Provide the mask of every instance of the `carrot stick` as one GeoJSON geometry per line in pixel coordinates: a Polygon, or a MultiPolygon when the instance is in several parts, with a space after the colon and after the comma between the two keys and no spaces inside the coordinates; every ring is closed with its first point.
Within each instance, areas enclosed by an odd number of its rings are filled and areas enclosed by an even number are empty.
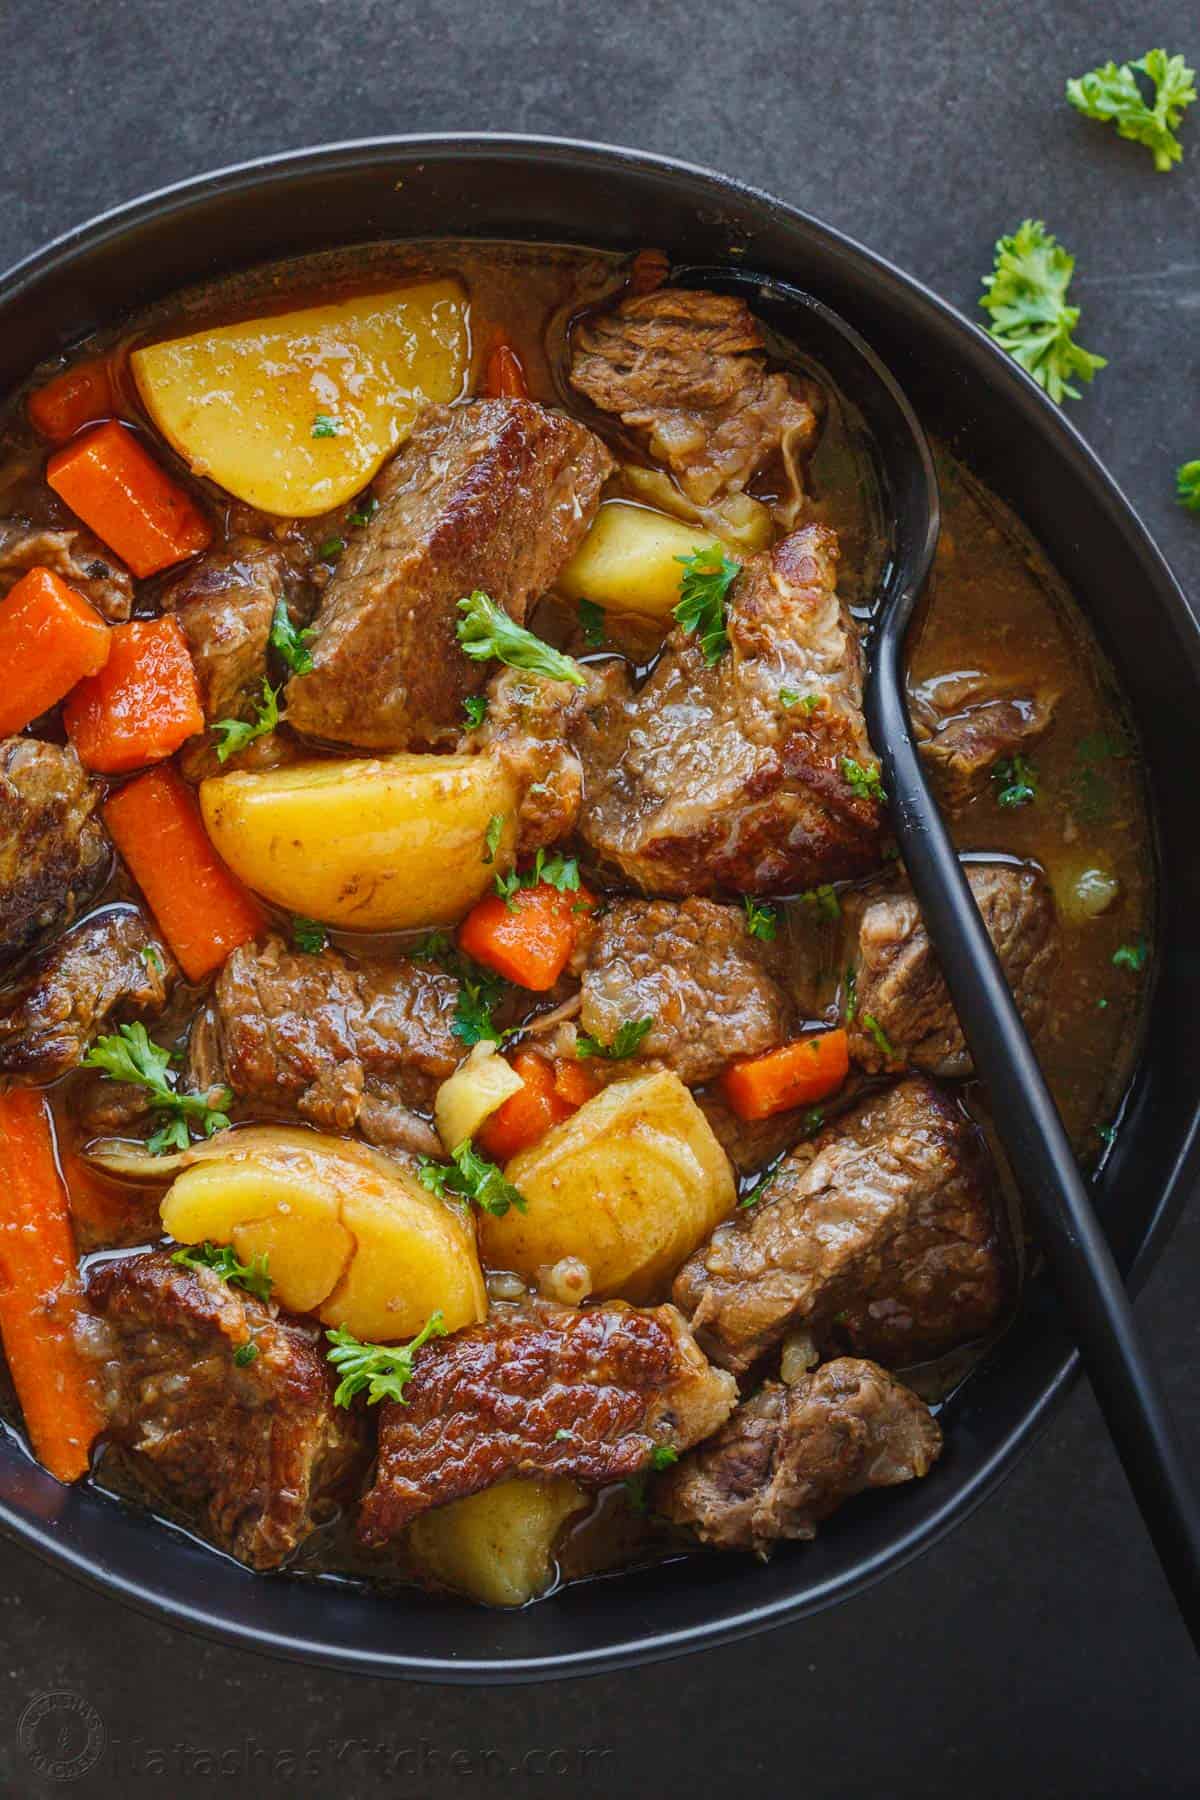
{"type": "Polygon", "coordinates": [[[87,1472],[90,1447],[103,1422],[88,1367],[76,1346],[73,1330],[82,1308],[66,1193],[56,1162],[48,1104],[40,1094],[24,1088],[0,1096],[0,1336],[35,1455],[59,1481],[71,1482],[87,1472]]]}
{"type": "Polygon", "coordinates": [[[575,1111],[598,1092],[602,1086],[588,1070],[585,1065],[576,1060],[560,1059],[554,1063],[554,1092],[575,1111]]]}
{"type": "Polygon", "coordinates": [[[267,921],[257,902],[238,884],[218,856],[206,833],[194,797],[174,771],[163,766],[140,776],[111,795],[103,811],[111,837],[147,901],[162,932],[189,980],[198,982],[222,964],[233,949],[257,935],[267,921]]]}
{"type": "Polygon", "coordinates": [[[490,398],[506,397],[529,399],[529,391],[522,362],[514,349],[502,339],[492,350],[488,359],[483,386],[483,396],[490,398]]]}
{"type": "Polygon", "coordinates": [[[117,408],[107,359],[102,357],[85,360],[64,371],[30,394],[27,401],[27,410],[30,421],[38,432],[56,443],[63,443],[84,425],[111,417],[117,408]]]}
{"type": "Polygon", "coordinates": [[[183,631],[173,615],[155,619],[131,621],[111,628],[109,656],[102,670],[76,687],[64,707],[64,726],[82,762],[89,768],[105,774],[124,773],[170,756],[188,737],[204,730],[204,716],[193,666],[183,631]]]}
{"type": "Polygon", "coordinates": [[[848,1042],[846,1031],[840,1028],[794,1041],[764,1055],[732,1063],[720,1079],[725,1098],[740,1119],[751,1120],[764,1118],[798,1105],[817,1102],[835,1091],[844,1082],[849,1070],[848,1042]]]}
{"type": "Polygon", "coordinates": [[[111,630],[87,601],[47,568],[34,567],[16,582],[0,605],[0,736],[17,732],[64,697],[81,678],[97,674],[110,654],[111,630]]]}
{"type": "Polygon", "coordinates": [[[544,881],[535,887],[518,889],[508,902],[497,895],[488,895],[475,906],[459,928],[458,943],[463,952],[514,983],[534,991],[544,991],[552,987],[563,970],[574,945],[578,922],[573,910],[579,899],[577,892],[562,892],[544,881]]]}
{"type": "Polygon", "coordinates": [[[138,578],[146,578],[206,548],[211,540],[210,525],[188,494],[160,468],[130,429],[113,419],[69,443],[48,460],[45,480],[73,511],[126,563],[138,578]]]}
{"type": "Polygon", "coordinates": [[[515,1072],[521,1076],[524,1086],[488,1117],[477,1137],[486,1155],[498,1163],[505,1162],[519,1151],[538,1141],[550,1128],[575,1112],[596,1090],[593,1079],[580,1069],[581,1083],[560,1083],[560,1072],[567,1070],[576,1073],[575,1066],[559,1063],[552,1066],[541,1056],[529,1050],[519,1050],[510,1059],[515,1072]]]}

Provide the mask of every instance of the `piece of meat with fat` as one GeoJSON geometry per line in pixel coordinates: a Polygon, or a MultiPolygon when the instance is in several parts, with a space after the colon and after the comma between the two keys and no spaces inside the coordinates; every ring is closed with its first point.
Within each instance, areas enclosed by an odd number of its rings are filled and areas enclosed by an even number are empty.
{"type": "Polygon", "coordinates": [[[818,1524],[858,1493],[923,1477],[941,1454],[941,1429],[925,1404],[878,1365],[864,1360],[838,1357],[789,1386],[773,1381],[740,1405],[722,1427],[655,1484],[653,1505],[663,1516],[692,1530],[702,1543],[722,1549],[765,1553],[780,1539],[813,1539],[818,1524]]]}
{"type": "Polygon", "coordinates": [[[719,1229],[678,1271],[672,1295],[713,1359],[741,1374],[796,1328],[827,1346],[849,1339],[855,1350],[897,1367],[913,1364],[980,1337],[996,1325],[1013,1295],[1012,1247],[994,1169],[982,1134],[952,1095],[922,1078],[910,1078],[866,1100],[784,1158],[756,1204],[719,1229]]]}
{"type": "MultiPolygon", "coordinates": [[[[862,1069],[878,1074],[912,1068],[950,1079],[968,1076],[972,1066],[963,1035],[915,898],[905,878],[893,877],[841,896],[845,934],[844,966],[854,968],[854,1013],[847,1023],[851,1059],[862,1069]]],[[[1029,1034],[1036,1037],[1048,1016],[1058,945],[1057,920],[1052,892],[1041,869],[1031,865],[967,863],[966,876],[1029,1034]]]]}
{"type": "Polygon", "coordinates": [[[426,408],[409,440],[374,484],[380,507],[344,551],[315,621],[312,672],[288,682],[287,707],[290,723],[303,734],[369,748],[399,750],[450,743],[462,732],[462,700],[483,686],[484,668],[466,657],[456,638],[457,601],[480,588],[521,624],[530,602],[546,590],[585,535],[613,461],[601,441],[579,423],[529,400],[497,399],[426,408]]]}
{"type": "Polygon", "coordinates": [[[914,695],[914,722],[921,738],[920,752],[935,776],[939,798],[952,810],[963,808],[988,788],[990,778],[1000,762],[1028,752],[1052,724],[1058,693],[1034,681],[1000,680],[981,671],[969,676],[935,678],[922,682],[914,695]]]}
{"type": "Polygon", "coordinates": [[[571,740],[586,706],[585,691],[569,682],[548,680],[507,666],[495,672],[487,687],[487,710],[480,726],[463,736],[457,747],[461,752],[480,752],[496,758],[508,771],[517,787],[518,854],[527,855],[564,839],[574,830],[582,799],[583,767],[571,740]]]}
{"type": "Polygon", "coordinates": [[[111,851],[99,817],[100,785],[86,773],[73,748],[18,736],[0,740],[0,967],[24,953],[39,939],[57,931],[77,917],[103,885],[111,865],[111,851]]]}
{"type": "Polygon", "coordinates": [[[107,1324],[99,1349],[107,1351],[101,1371],[110,1435],[132,1458],[149,1485],[200,1525],[217,1546],[258,1570],[284,1563],[318,1523],[316,1511],[347,1483],[362,1454],[361,1427],[355,1416],[333,1406],[333,1383],[317,1328],[288,1319],[210,1271],[179,1266],[165,1250],[105,1261],[90,1271],[86,1291],[93,1312],[107,1324]],[[258,1354],[239,1364],[236,1353],[253,1345],[258,1354]]]}
{"type": "Polygon", "coordinates": [[[437,1087],[457,1066],[464,1048],[450,1030],[459,989],[456,979],[431,966],[406,960],[355,964],[332,948],[313,954],[290,950],[280,938],[272,938],[260,949],[248,944],[235,950],[222,968],[208,1002],[193,1026],[187,1064],[188,1085],[201,1092],[226,1084],[240,1100],[278,1114],[292,1113],[335,1133],[358,1129],[370,1143],[440,1156],[442,1149],[433,1128],[413,1110],[430,1111],[437,1087]]]}
{"type": "Polygon", "coordinates": [[[55,526],[17,518],[0,520],[0,597],[5,596],[20,578],[34,567],[44,567],[60,577],[94,607],[109,624],[127,621],[131,615],[133,597],[133,580],[127,568],[94,535],[81,525],[55,526]]]}
{"type": "Polygon", "coordinates": [[[647,1465],[659,1444],[683,1450],[718,1428],[737,1400],[732,1377],[709,1366],[674,1307],[638,1310],[620,1302],[578,1310],[541,1303],[520,1307],[494,1304],[486,1323],[435,1341],[418,1354],[403,1405],[387,1403],[381,1408],[378,1469],[360,1511],[359,1536],[366,1544],[384,1544],[427,1509],[467,1496],[514,1475],[566,1476],[591,1489],[633,1476],[647,1465]]]}
{"type": "Polygon", "coordinates": [[[767,946],[750,933],[743,908],[691,897],[681,902],[618,900],[611,903],[589,935],[582,973],[580,1020],[583,1030],[606,1045],[612,1043],[621,1025],[649,1018],[652,1026],[638,1046],[637,1056],[672,1068],[685,1084],[696,1085],[712,1079],[734,1058],[756,1055],[777,1045],[787,1037],[793,1011],[767,946]]]}
{"type": "Polygon", "coordinates": [[[799,463],[814,446],[823,401],[814,383],[766,368],[762,332],[745,302],[736,297],[683,289],[665,289],[626,297],[617,307],[590,314],[574,331],[570,382],[602,411],[616,415],[654,460],[667,466],[689,500],[707,506],[723,494],[740,492],[769,460],[779,458],[788,481],[781,522],[795,524],[803,491],[799,463]]]}
{"type": "Polygon", "coordinates": [[[0,995],[0,1074],[48,1082],[79,1064],[94,1037],[125,1021],[155,1018],[164,1008],[178,974],[172,956],[137,905],[113,904],[72,927],[36,957],[12,988],[0,995]]]}
{"type": "Polygon", "coordinates": [[[163,592],[162,609],[175,614],[186,637],[199,684],[206,720],[211,723],[219,719],[243,717],[261,697],[272,621],[277,602],[284,596],[284,559],[277,545],[240,536],[218,550],[203,556],[163,592]]]}
{"type": "Polygon", "coordinates": [[[731,649],[709,667],[695,635],[676,629],[647,680],[636,691],[622,661],[592,670],[588,712],[577,737],[586,781],[579,831],[599,859],[640,890],[664,896],[731,890],[744,894],[803,889],[865,873],[880,861],[881,804],[848,780],[847,764],[875,770],[862,712],[861,650],[853,621],[836,591],[838,537],[825,526],[808,526],[748,562],[733,586],[726,616],[731,649]]]}

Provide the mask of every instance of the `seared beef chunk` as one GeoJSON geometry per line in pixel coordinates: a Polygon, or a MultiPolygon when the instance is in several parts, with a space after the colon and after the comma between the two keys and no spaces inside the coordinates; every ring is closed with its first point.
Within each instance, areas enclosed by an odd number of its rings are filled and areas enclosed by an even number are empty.
{"type": "Polygon", "coordinates": [[[251,538],[235,538],[220,550],[204,556],[165,591],[163,609],[175,612],[188,641],[207,721],[248,716],[246,708],[261,698],[262,682],[266,674],[268,642],[275,605],[283,595],[283,557],[276,546],[251,538]]]}
{"type": "Polygon", "coordinates": [[[576,330],[570,381],[603,411],[618,415],[625,427],[637,434],[653,459],[668,466],[688,498],[705,506],[724,493],[741,491],[769,457],[780,456],[789,476],[793,499],[785,523],[793,525],[800,486],[797,462],[813,447],[821,398],[813,385],[764,368],[762,332],[742,299],[710,293],[668,289],[627,298],[614,310],[593,315],[576,330]]]}
{"type": "Polygon", "coordinates": [[[984,1333],[996,1323],[1010,1294],[1011,1255],[988,1153],[978,1130],[952,1097],[925,1080],[913,1077],[842,1116],[813,1142],[799,1145],[780,1165],[757,1204],[723,1227],[680,1269],[672,1293],[709,1355],[740,1374],[795,1327],[828,1344],[843,1329],[857,1349],[899,1366],[928,1358],[984,1333]]]}
{"type": "Polygon", "coordinates": [[[639,1046],[638,1056],[665,1064],[690,1086],[712,1079],[735,1057],[753,1055],[778,1045],[787,1035],[791,1012],[787,996],[771,971],[767,947],[749,933],[743,908],[700,899],[680,902],[615,901],[600,920],[587,950],[582,979],[581,1028],[604,1043],[611,1043],[621,1025],[648,1017],[654,1022],[639,1046]]]}
{"type": "Polygon", "coordinates": [[[358,1533],[366,1544],[384,1544],[421,1512],[482,1490],[512,1475],[569,1476],[587,1487],[601,1487],[644,1469],[660,1443],[683,1449],[709,1434],[726,1418],[737,1398],[733,1378],[709,1367],[673,1306],[641,1311],[618,1302],[579,1311],[542,1304],[521,1308],[496,1306],[484,1325],[463,1330],[419,1352],[404,1405],[385,1403],[381,1409],[378,1468],[362,1507],[358,1533]]]}
{"type": "Polygon", "coordinates": [[[876,768],[861,712],[861,656],[854,625],[836,592],[837,537],[829,528],[811,525],[751,560],[733,586],[727,621],[731,650],[709,667],[695,635],[675,630],[649,678],[635,693],[624,663],[609,663],[594,680],[589,713],[578,738],[586,777],[580,830],[596,855],[645,892],[677,896],[723,888],[748,893],[805,888],[870,870],[878,862],[881,813],[878,801],[856,790],[847,776],[847,760],[865,772],[876,768]]]}
{"type": "Polygon", "coordinates": [[[789,1388],[772,1381],[739,1406],[723,1427],[655,1485],[654,1506],[669,1519],[691,1528],[703,1543],[726,1549],[765,1552],[779,1539],[812,1539],[817,1525],[849,1498],[869,1488],[889,1486],[924,1476],[940,1454],[943,1441],[938,1423],[919,1399],[872,1362],[843,1358],[825,1364],[789,1388]]]}
{"type": "Polygon", "coordinates": [[[201,1091],[226,1083],[239,1099],[275,1112],[292,1109],[314,1124],[339,1133],[358,1128],[371,1143],[441,1155],[433,1129],[409,1109],[431,1110],[436,1087],[457,1067],[463,1048],[450,1030],[459,984],[438,969],[401,959],[388,963],[353,965],[332,948],[315,955],[292,951],[277,937],[260,950],[249,944],[234,951],[221,971],[209,1003],[193,1028],[188,1071],[190,1085],[201,1091]]]}
{"type": "Polygon", "coordinates": [[[74,750],[27,737],[0,738],[0,966],[24,952],[36,939],[69,924],[102,885],[110,865],[109,847],[97,813],[102,790],[85,772],[74,750]]]}
{"type": "MultiPolygon", "coordinates": [[[[848,1024],[851,1057],[861,1068],[876,1073],[912,1067],[945,1077],[961,1077],[971,1073],[970,1057],[915,899],[906,882],[895,880],[843,898],[843,914],[848,934],[845,963],[855,969],[855,1012],[848,1024]]],[[[1052,894],[1040,869],[1007,864],[969,864],[965,873],[1029,1033],[1036,1036],[1046,1017],[1050,981],[1056,958],[1056,918],[1052,894]]]]}
{"type": "Polygon", "coordinates": [[[459,742],[460,751],[480,750],[497,758],[508,770],[518,788],[518,853],[528,855],[569,835],[574,830],[582,798],[582,766],[570,739],[583,714],[586,703],[584,691],[571,683],[544,679],[507,666],[493,676],[487,689],[487,712],[481,725],[459,742]]]}
{"type": "Polygon", "coordinates": [[[0,598],[32,567],[46,567],[76,590],[111,624],[129,619],[132,605],[133,581],[127,569],[102,543],[81,525],[59,527],[35,524],[23,519],[0,520],[0,598]]]}
{"type": "Polygon", "coordinates": [[[358,1425],[332,1403],[333,1385],[316,1330],[284,1318],[207,1269],[185,1269],[160,1250],[94,1266],[88,1278],[88,1300],[114,1334],[116,1356],[106,1367],[110,1435],[138,1459],[144,1478],[171,1502],[197,1518],[217,1545],[258,1570],[280,1566],[314,1528],[314,1508],[349,1474],[359,1447],[358,1425]],[[253,1344],[258,1355],[240,1365],[234,1353],[253,1344]]]}
{"type": "Polygon", "coordinates": [[[0,1074],[26,1076],[45,1082],[66,1072],[80,1061],[94,1037],[122,1021],[158,1016],[177,977],[172,957],[137,906],[114,904],[74,927],[38,955],[16,985],[0,997],[0,1074]]]}
{"type": "Polygon", "coordinates": [[[479,587],[521,623],[529,602],[545,590],[585,535],[612,461],[601,442],[577,422],[528,401],[505,399],[426,409],[410,440],[374,485],[380,508],[342,556],[316,619],[312,673],[291,679],[287,693],[288,719],[302,733],[362,746],[395,749],[451,742],[461,730],[461,702],[483,684],[483,668],[463,655],[456,638],[457,601],[479,587]]]}
{"type": "Polygon", "coordinates": [[[1051,723],[1058,695],[1031,682],[1019,687],[980,676],[923,683],[916,710],[920,728],[929,733],[921,743],[922,754],[934,772],[940,799],[953,810],[966,805],[988,787],[992,772],[1000,761],[1027,753],[1051,723]]]}

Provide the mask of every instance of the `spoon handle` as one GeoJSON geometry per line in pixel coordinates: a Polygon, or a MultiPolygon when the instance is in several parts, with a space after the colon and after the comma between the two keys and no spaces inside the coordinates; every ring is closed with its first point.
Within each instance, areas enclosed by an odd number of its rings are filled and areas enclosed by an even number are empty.
{"type": "Polygon", "coordinates": [[[902,634],[885,628],[876,642],[866,701],[869,732],[881,759],[894,833],[996,1124],[1122,1465],[1193,1643],[1200,1652],[1200,1504],[1179,1443],[1159,1376],[1149,1356],[1116,1263],[945,825],[926,783],[907,713],[901,662],[902,634]]]}

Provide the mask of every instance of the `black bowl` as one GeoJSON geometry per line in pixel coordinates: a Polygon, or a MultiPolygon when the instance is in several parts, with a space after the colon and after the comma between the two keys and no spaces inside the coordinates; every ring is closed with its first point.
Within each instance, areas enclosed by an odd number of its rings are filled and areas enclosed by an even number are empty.
{"type": "MultiPolygon", "coordinates": [[[[632,247],[659,244],[680,261],[718,265],[733,257],[813,291],[847,316],[889,364],[927,419],[1026,520],[1074,591],[1118,671],[1140,735],[1156,820],[1161,895],[1148,1034],[1116,1142],[1096,1186],[1121,1264],[1137,1282],[1163,1243],[1197,1165],[1200,963],[1193,950],[1200,878],[1192,826],[1200,712],[1200,637],[1178,586],[1126,500],[1058,410],[982,333],[885,262],[783,203],[704,170],[618,149],[527,137],[380,139],[267,159],[182,184],[100,217],[18,266],[0,284],[0,390],[18,382],[38,359],[175,288],[267,260],[367,240],[452,234],[632,247]]],[[[947,1454],[928,1480],[858,1502],[825,1527],[815,1544],[787,1548],[767,1568],[742,1558],[707,1556],[579,1586],[515,1615],[412,1592],[389,1599],[333,1580],[264,1579],[88,1489],[64,1489],[32,1463],[14,1437],[0,1443],[0,1527],[58,1566],[158,1616],[255,1648],[367,1672],[449,1681],[512,1681],[582,1674],[716,1644],[840,1601],[927,1548],[990,1492],[1060,1399],[1078,1366],[1046,1283],[1033,1281],[1019,1320],[946,1410],[947,1454]]]]}

